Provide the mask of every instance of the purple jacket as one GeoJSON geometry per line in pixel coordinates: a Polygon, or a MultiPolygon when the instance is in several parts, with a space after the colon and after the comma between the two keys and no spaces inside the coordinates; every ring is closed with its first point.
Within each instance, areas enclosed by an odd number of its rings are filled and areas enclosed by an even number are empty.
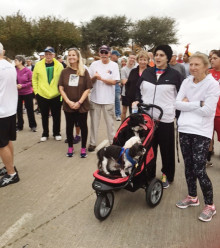
{"type": "Polygon", "coordinates": [[[17,67],[16,69],[17,73],[17,84],[21,84],[22,86],[22,88],[18,90],[18,94],[21,95],[27,95],[33,93],[32,84],[32,74],[31,70],[25,67],[21,70],[20,71],[17,67]]]}

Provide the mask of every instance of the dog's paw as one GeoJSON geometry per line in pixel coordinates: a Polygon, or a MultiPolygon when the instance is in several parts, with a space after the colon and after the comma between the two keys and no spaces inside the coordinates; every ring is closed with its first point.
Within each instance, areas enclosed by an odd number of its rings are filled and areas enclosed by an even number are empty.
{"type": "Polygon", "coordinates": [[[127,177],[126,173],[123,171],[121,171],[121,175],[123,178],[127,177]]]}

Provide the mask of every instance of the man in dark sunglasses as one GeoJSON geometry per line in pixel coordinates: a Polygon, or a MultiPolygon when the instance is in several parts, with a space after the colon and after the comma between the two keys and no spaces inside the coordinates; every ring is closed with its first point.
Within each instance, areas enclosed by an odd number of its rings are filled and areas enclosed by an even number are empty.
{"type": "Polygon", "coordinates": [[[103,54],[107,55],[109,52],[104,50],[100,51],[101,54],[103,54]]]}
{"type": "Polygon", "coordinates": [[[100,60],[93,62],[89,68],[89,72],[93,83],[93,87],[91,91],[90,100],[91,129],[90,144],[87,151],[91,152],[95,150],[98,136],[98,129],[101,116],[101,110],[103,113],[107,128],[107,132],[109,143],[112,144],[115,132],[114,127],[114,119],[115,97],[115,86],[116,82],[120,80],[120,76],[118,64],[110,61],[110,55],[111,55],[109,46],[104,45],[99,48],[99,52],[100,60]]]}

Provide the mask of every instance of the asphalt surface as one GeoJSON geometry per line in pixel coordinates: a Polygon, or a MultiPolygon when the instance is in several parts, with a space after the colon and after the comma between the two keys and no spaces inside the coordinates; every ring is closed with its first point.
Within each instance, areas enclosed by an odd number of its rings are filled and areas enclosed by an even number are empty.
{"type": "MultiPolygon", "coordinates": [[[[165,190],[160,204],[153,209],[148,206],[145,199],[145,191],[141,189],[133,193],[123,190],[115,192],[115,201],[111,215],[105,220],[101,222],[94,216],[94,206],[96,199],[96,194],[92,188],[93,174],[97,167],[97,161],[96,152],[90,153],[86,159],[79,158],[80,144],[75,145],[75,154],[73,158],[66,158],[67,146],[64,142],[65,136],[65,120],[62,114],[62,141],[55,141],[52,136],[47,142],[39,143],[42,131],[40,115],[36,115],[38,126],[38,132],[33,133],[29,129],[25,114],[25,121],[24,130],[18,133],[17,140],[14,144],[15,152],[15,164],[19,172],[21,182],[0,189],[0,247],[27,248],[124,248],[132,247],[145,248],[186,248],[190,247],[197,248],[209,247],[220,248],[220,237],[219,233],[220,221],[218,214],[220,210],[220,156],[220,145],[216,140],[213,160],[214,166],[206,170],[212,181],[214,190],[214,202],[218,211],[210,223],[203,223],[197,219],[204,206],[202,194],[198,183],[198,194],[201,206],[182,209],[175,208],[175,203],[187,195],[182,156],[180,163],[176,163],[176,170],[175,181],[169,188],[165,190]]],[[[104,121],[102,119],[99,130],[99,143],[105,144],[107,137],[104,121]]],[[[161,162],[158,158],[157,177],[161,177],[161,162]]],[[[119,122],[115,122],[115,127],[119,127],[119,122]]]]}

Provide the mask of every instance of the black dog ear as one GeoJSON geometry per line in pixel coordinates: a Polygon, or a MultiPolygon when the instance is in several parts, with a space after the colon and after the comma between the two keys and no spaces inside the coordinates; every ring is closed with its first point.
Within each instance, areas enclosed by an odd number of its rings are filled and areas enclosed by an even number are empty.
{"type": "Polygon", "coordinates": [[[139,125],[139,120],[141,115],[139,113],[135,113],[130,115],[130,119],[128,123],[130,125],[128,126],[134,127],[139,125]]]}
{"type": "Polygon", "coordinates": [[[131,157],[135,157],[139,151],[142,151],[143,147],[143,145],[138,143],[135,143],[129,150],[129,154],[131,157]]]}

